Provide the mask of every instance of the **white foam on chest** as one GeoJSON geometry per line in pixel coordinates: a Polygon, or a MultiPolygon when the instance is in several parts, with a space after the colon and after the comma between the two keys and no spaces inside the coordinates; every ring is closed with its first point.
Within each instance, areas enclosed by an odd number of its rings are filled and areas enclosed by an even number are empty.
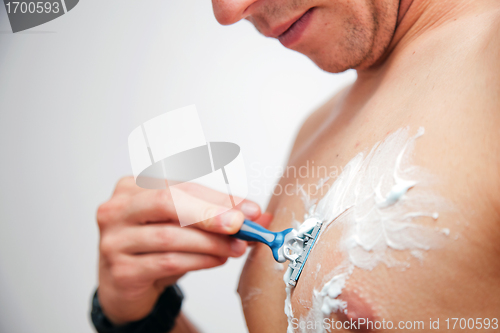
{"type": "MultiPolygon", "coordinates": [[[[321,241],[322,234],[331,226],[337,224],[342,227],[343,232],[339,246],[345,256],[342,262],[325,276],[321,290],[313,290],[312,300],[313,306],[307,317],[302,319],[321,321],[333,312],[346,311],[347,303],[341,299],[342,291],[354,269],[371,270],[381,263],[389,266],[400,265],[407,267],[408,263],[395,260],[390,253],[395,250],[407,250],[416,258],[422,259],[422,252],[437,246],[449,232],[434,226],[424,226],[415,222],[425,217],[436,220],[439,215],[438,210],[446,205],[445,200],[431,193],[425,186],[430,177],[424,170],[411,164],[411,159],[416,139],[424,134],[424,128],[419,128],[416,135],[410,136],[408,127],[399,129],[387,137],[384,141],[376,143],[368,154],[359,153],[349,162],[318,203],[306,208],[307,212],[303,218],[316,217],[324,222],[317,244],[321,241]]],[[[288,318],[288,333],[294,332],[293,315],[291,303],[291,288],[287,285],[287,296],[285,302],[285,313],[288,318]]],[[[303,202],[312,202],[302,189],[303,202]]],[[[319,332],[325,331],[320,327],[314,331],[319,332]]]]}

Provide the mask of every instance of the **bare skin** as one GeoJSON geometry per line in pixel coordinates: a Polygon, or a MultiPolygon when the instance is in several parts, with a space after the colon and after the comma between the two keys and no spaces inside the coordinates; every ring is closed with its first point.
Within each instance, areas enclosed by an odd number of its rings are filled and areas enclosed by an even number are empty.
{"type": "MultiPolygon", "coordinates": [[[[286,46],[310,57],[319,67],[332,73],[355,67],[358,71],[358,79],[309,117],[298,135],[288,164],[297,167],[308,164],[342,167],[359,152],[367,150],[398,128],[409,126],[413,135],[419,126],[425,127],[426,134],[417,141],[414,162],[436,176],[439,181],[432,190],[454,203],[455,212],[443,212],[436,223],[461,236],[437,250],[429,251],[421,264],[416,260],[407,271],[399,271],[380,265],[372,271],[355,270],[342,295],[352,316],[391,320],[427,320],[431,318],[493,318],[500,313],[500,265],[498,261],[500,228],[500,76],[500,4],[494,0],[401,0],[356,1],[340,0],[213,0],[214,13],[221,24],[230,24],[246,18],[264,35],[277,37],[291,20],[313,8],[310,22],[302,37],[286,46]]],[[[243,214],[235,216],[231,228],[222,228],[220,218],[205,221],[198,228],[204,247],[167,247],[165,240],[141,254],[119,246],[126,239],[140,247],[150,243],[139,231],[151,226],[149,222],[162,222],[155,235],[168,237],[170,231],[191,240],[196,235],[175,229],[175,214],[167,209],[171,202],[167,195],[134,188],[128,179],[119,187],[112,199],[100,209],[98,216],[101,230],[100,299],[106,314],[117,324],[139,319],[146,315],[165,286],[171,284],[188,271],[216,266],[223,263],[227,257],[241,255],[244,247],[231,253],[228,234],[236,231],[243,221],[243,214]],[[191,254],[191,266],[186,266],[180,255],[191,254]],[[158,199],[155,207],[147,207],[147,196],[158,199]],[[133,210],[127,210],[125,203],[135,202],[133,210]],[[164,264],[154,265],[155,258],[164,264]]],[[[241,298],[247,300],[243,306],[249,332],[285,332],[288,320],[283,312],[285,293],[282,272],[277,270],[268,248],[258,245],[251,252],[240,280],[239,291],[241,298]],[[248,297],[255,288],[261,289],[260,296],[248,297]]],[[[312,288],[320,289],[322,280],[338,263],[338,230],[330,228],[316,246],[292,295],[292,304],[295,317],[305,316],[311,305],[312,288]],[[317,274],[313,274],[319,262],[322,268],[317,274]]],[[[266,213],[245,214],[267,226],[274,215],[270,230],[281,230],[291,226],[292,211],[296,217],[304,216],[303,205],[298,195],[277,195],[272,198],[266,213]]],[[[177,332],[193,332],[192,328],[184,317],[180,317],[177,332]]],[[[300,178],[300,184],[317,184],[318,177],[300,178]]],[[[296,179],[284,177],[280,182],[281,187],[294,183],[296,179]]],[[[201,214],[208,204],[204,203],[192,209],[201,214]]],[[[332,319],[346,319],[341,314],[332,314],[332,319]]]]}
{"type": "MultiPolygon", "coordinates": [[[[417,141],[415,163],[427,169],[440,180],[433,189],[453,203],[457,211],[441,214],[437,224],[459,234],[459,239],[448,241],[441,249],[427,252],[424,262],[412,261],[410,269],[403,271],[379,265],[374,271],[355,270],[342,294],[342,299],[348,302],[348,316],[336,313],[330,318],[338,320],[366,318],[391,320],[396,323],[405,320],[429,322],[429,318],[441,318],[441,331],[448,331],[442,322],[447,318],[496,318],[500,312],[500,247],[497,240],[500,235],[500,177],[498,172],[500,165],[500,80],[496,74],[500,68],[500,6],[491,4],[450,8],[432,25],[417,14],[421,8],[412,7],[400,25],[409,27],[384,62],[369,70],[359,71],[357,81],[335,97],[309,118],[299,133],[289,163],[297,168],[308,164],[342,167],[360,151],[365,151],[397,129],[409,125],[414,134],[419,126],[425,127],[427,133],[417,141]],[[428,28],[416,26],[420,18],[428,28]]],[[[284,311],[285,287],[282,280],[283,272],[273,269],[274,263],[265,247],[257,245],[251,252],[240,280],[239,291],[242,300],[256,287],[263,292],[243,304],[249,332],[286,332],[287,320],[284,311]]],[[[313,288],[320,290],[324,283],[324,279],[340,261],[341,254],[338,248],[339,230],[332,228],[325,233],[308,260],[298,285],[291,296],[295,318],[305,317],[311,307],[313,288]],[[322,269],[315,274],[318,263],[322,269]]],[[[266,210],[275,216],[270,229],[280,230],[291,226],[292,211],[297,218],[305,214],[300,196],[274,196],[266,210]]],[[[319,178],[299,179],[300,184],[316,184],[319,178]]],[[[281,188],[296,181],[292,177],[280,180],[281,188]]]]}

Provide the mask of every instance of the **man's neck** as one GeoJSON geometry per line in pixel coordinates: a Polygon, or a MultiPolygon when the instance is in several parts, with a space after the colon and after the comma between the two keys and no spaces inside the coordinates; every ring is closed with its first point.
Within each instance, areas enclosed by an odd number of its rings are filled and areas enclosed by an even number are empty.
{"type": "Polygon", "coordinates": [[[397,26],[401,25],[400,24],[400,23],[406,14],[414,0],[400,0],[399,11],[397,21],[397,26]]]}
{"type": "Polygon", "coordinates": [[[375,65],[366,70],[358,70],[358,77],[362,76],[371,77],[380,73],[386,63],[392,59],[397,58],[400,53],[408,48],[418,38],[431,34],[433,30],[447,23],[455,20],[462,16],[483,10],[498,1],[484,0],[401,0],[396,28],[393,38],[385,53],[375,65]]]}

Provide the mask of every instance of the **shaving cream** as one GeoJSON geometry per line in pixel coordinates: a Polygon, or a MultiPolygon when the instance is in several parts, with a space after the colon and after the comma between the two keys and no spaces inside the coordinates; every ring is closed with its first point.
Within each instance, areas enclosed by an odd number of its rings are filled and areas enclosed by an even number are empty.
{"type": "MultiPolygon", "coordinates": [[[[435,220],[439,217],[438,211],[445,203],[444,199],[432,194],[426,189],[425,184],[432,177],[420,168],[410,164],[416,139],[424,134],[424,128],[420,127],[415,136],[409,136],[409,128],[405,127],[394,132],[381,142],[377,142],[368,154],[359,153],[348,163],[320,201],[316,204],[302,188],[298,189],[306,208],[305,220],[314,216],[324,222],[317,243],[328,228],[333,225],[341,225],[343,232],[339,245],[345,259],[326,276],[321,290],[313,289],[312,306],[307,319],[321,320],[338,311],[347,312],[347,303],[341,299],[342,291],[355,268],[370,270],[382,263],[390,267],[397,265],[409,266],[407,262],[399,262],[390,255],[393,250],[408,250],[411,255],[419,259],[423,259],[423,252],[437,246],[442,238],[449,234],[449,230],[415,223],[419,219],[426,217],[435,220]]],[[[286,289],[285,312],[288,318],[288,333],[293,333],[292,321],[293,313],[291,302],[291,287],[287,285],[286,289]]],[[[312,227],[303,223],[297,230],[299,235],[306,233],[312,227]]],[[[284,276],[285,284],[290,273],[288,269],[284,276]]],[[[321,180],[319,184],[323,186],[325,182],[321,180]]]]}

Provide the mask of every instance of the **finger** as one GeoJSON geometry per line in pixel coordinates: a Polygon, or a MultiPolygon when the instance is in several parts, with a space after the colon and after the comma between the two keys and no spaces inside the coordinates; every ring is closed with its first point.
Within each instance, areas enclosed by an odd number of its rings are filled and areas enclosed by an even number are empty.
{"type": "Polygon", "coordinates": [[[244,217],[243,212],[236,210],[228,210],[227,207],[220,206],[204,201],[176,188],[171,188],[166,190],[151,190],[138,193],[130,199],[123,213],[122,219],[131,224],[144,224],[148,222],[179,221],[179,215],[182,218],[181,225],[186,225],[197,224],[196,227],[212,232],[226,234],[233,234],[237,232],[243,223],[244,217]]]}
{"type": "Polygon", "coordinates": [[[231,257],[238,257],[244,254],[246,250],[246,242],[240,240],[229,236],[211,233],[195,228],[181,228],[171,223],[165,223],[163,224],[153,224],[142,226],[123,228],[114,238],[120,241],[115,241],[116,246],[120,247],[121,251],[132,254],[140,254],[156,252],[181,252],[205,254],[216,256],[231,257]]]}
{"type": "Polygon", "coordinates": [[[145,224],[146,222],[177,221],[178,219],[171,193],[169,189],[163,189],[159,190],[147,190],[139,192],[132,196],[129,201],[128,206],[124,209],[122,219],[130,223],[137,224],[145,224]]]}
{"type": "Polygon", "coordinates": [[[185,253],[162,253],[150,254],[139,256],[131,256],[130,259],[131,263],[129,264],[134,268],[131,274],[134,274],[141,279],[150,279],[155,280],[184,274],[188,272],[220,266],[226,262],[228,258],[201,254],[185,253]]]}
{"type": "MultiPolygon", "coordinates": [[[[226,194],[198,184],[190,182],[186,182],[175,186],[177,188],[192,196],[214,204],[230,208],[232,207],[232,203],[230,197],[226,194]]],[[[261,215],[261,211],[259,205],[249,200],[243,199],[234,195],[233,198],[234,202],[240,202],[235,208],[243,212],[246,217],[250,219],[257,219],[261,215]]]]}
{"type": "Polygon", "coordinates": [[[244,214],[240,211],[236,209],[229,209],[223,206],[218,206],[209,202],[202,200],[176,188],[170,188],[172,194],[175,199],[175,206],[179,215],[181,218],[180,222],[182,226],[188,225],[208,231],[216,233],[227,234],[233,234],[237,232],[243,223],[244,218],[244,214]]]}
{"type": "Polygon", "coordinates": [[[237,205],[236,204],[236,209],[240,210],[245,216],[245,217],[249,219],[254,220],[258,219],[261,215],[261,210],[258,204],[255,203],[251,201],[245,199],[237,205]]]}
{"type": "Polygon", "coordinates": [[[130,194],[134,194],[138,192],[145,191],[145,189],[143,189],[137,185],[133,176],[127,176],[122,178],[118,181],[114,191],[113,195],[130,194]]]}

